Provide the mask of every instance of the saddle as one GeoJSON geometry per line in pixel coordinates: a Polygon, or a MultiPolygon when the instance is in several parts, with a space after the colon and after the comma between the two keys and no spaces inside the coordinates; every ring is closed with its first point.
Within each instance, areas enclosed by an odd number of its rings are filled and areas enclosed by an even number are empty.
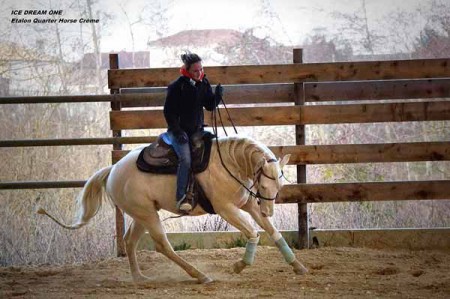
{"type": "MultiPolygon", "coordinates": [[[[211,214],[216,214],[210,202],[205,195],[200,185],[195,178],[194,174],[202,173],[208,167],[212,144],[212,140],[216,135],[206,131],[202,131],[191,136],[190,140],[191,156],[191,173],[187,193],[188,197],[191,197],[192,205],[194,209],[197,203],[207,212],[211,214]]],[[[143,149],[139,155],[136,164],[138,169],[144,172],[160,174],[176,174],[178,166],[178,158],[172,146],[167,133],[163,133],[158,137],[156,141],[143,149]]]]}

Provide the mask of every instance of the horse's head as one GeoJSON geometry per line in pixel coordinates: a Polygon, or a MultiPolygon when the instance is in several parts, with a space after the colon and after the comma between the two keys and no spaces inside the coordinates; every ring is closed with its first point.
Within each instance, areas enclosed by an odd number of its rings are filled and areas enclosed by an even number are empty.
{"type": "Polygon", "coordinates": [[[283,159],[272,159],[268,161],[264,159],[264,164],[257,175],[257,182],[258,180],[257,189],[257,194],[260,201],[260,206],[261,212],[264,217],[271,217],[273,214],[274,206],[274,202],[278,195],[278,194],[284,183],[282,170],[289,160],[290,156],[289,154],[283,157],[283,159]]]}

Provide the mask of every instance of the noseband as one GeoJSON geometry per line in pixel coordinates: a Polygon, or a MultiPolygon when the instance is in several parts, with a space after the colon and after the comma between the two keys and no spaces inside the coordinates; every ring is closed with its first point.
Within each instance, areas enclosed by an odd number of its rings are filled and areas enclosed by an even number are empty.
{"type": "MultiPolygon", "coordinates": [[[[261,170],[257,172],[256,178],[253,185],[250,189],[259,181],[262,175],[272,180],[276,181],[276,178],[273,178],[267,175],[261,167],[261,170]]],[[[277,195],[273,198],[269,198],[262,196],[258,189],[256,193],[252,192],[250,194],[257,198],[269,201],[275,201],[278,196],[278,192],[277,195]]],[[[269,163],[278,161],[275,159],[270,159],[266,161],[269,163]]],[[[280,178],[284,177],[283,176],[283,170],[281,174],[279,177],[280,178]]]]}

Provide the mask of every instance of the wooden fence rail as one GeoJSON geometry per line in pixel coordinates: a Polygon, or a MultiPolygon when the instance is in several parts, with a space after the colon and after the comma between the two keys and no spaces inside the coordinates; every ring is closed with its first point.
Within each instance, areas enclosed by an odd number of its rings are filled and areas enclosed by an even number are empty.
{"type": "MultiPolygon", "coordinates": [[[[450,79],[447,78],[443,79],[388,80],[366,81],[320,82],[304,82],[304,94],[305,102],[346,101],[351,101],[389,99],[443,98],[450,97],[450,79]]],[[[265,84],[225,85],[224,97],[227,104],[239,104],[284,103],[294,103],[294,88],[293,84],[279,83],[274,84],[265,84]]],[[[151,88],[137,88],[121,89],[124,94],[139,93],[147,93],[145,98],[129,100],[121,102],[123,107],[132,107],[163,106],[165,99],[166,91],[166,87],[155,87],[151,88]]]]}
{"type": "MultiPolygon", "coordinates": [[[[437,98],[450,97],[450,79],[444,79],[387,80],[369,81],[333,82],[304,82],[305,102],[361,100],[394,99],[437,98]]],[[[165,99],[166,87],[154,87],[152,88],[137,88],[123,89],[122,93],[114,95],[92,95],[70,96],[0,97],[0,104],[25,104],[101,102],[121,102],[122,107],[144,107],[163,106],[165,99]]],[[[228,104],[284,103],[294,103],[294,88],[292,84],[280,83],[270,84],[225,85],[224,96],[228,104]]]]}
{"type": "MultiPolygon", "coordinates": [[[[236,125],[243,126],[318,124],[361,123],[387,122],[410,121],[425,121],[450,120],[450,101],[428,102],[389,103],[375,104],[318,105],[316,106],[293,106],[259,107],[229,108],[230,113],[236,125]]],[[[162,110],[143,110],[141,111],[111,111],[110,116],[111,128],[115,130],[132,129],[165,128],[166,122],[162,110]]],[[[227,116],[223,118],[225,125],[230,126],[231,124],[227,116]]],[[[205,119],[207,123],[210,118],[210,114],[205,112],[205,119]]],[[[222,111],[221,115],[225,116],[226,112],[222,111]]]]}
{"type": "MultiPolygon", "coordinates": [[[[285,185],[281,191],[276,203],[280,204],[293,203],[314,203],[337,202],[368,201],[416,200],[432,200],[449,199],[450,180],[443,180],[441,181],[419,181],[397,182],[384,182],[350,183],[318,184],[291,184],[285,185]]],[[[48,181],[44,182],[32,181],[24,182],[0,182],[0,190],[34,189],[65,188],[74,188],[83,187],[86,181],[48,181]]]]}
{"type": "MultiPolygon", "coordinates": [[[[369,80],[409,79],[438,78],[450,78],[450,59],[423,59],[418,60],[375,61],[361,62],[352,62],[297,64],[271,65],[229,66],[205,67],[205,72],[212,83],[235,84],[292,83],[310,81],[346,81],[369,80]]],[[[179,76],[179,68],[150,68],[146,69],[109,69],[108,74],[108,85],[110,89],[115,89],[135,87],[155,87],[166,86],[172,81],[179,76]]]]}
{"type": "Polygon", "coordinates": [[[10,182],[0,182],[0,190],[12,190],[33,189],[40,189],[63,188],[80,188],[84,186],[86,182],[85,180],[75,180],[73,181],[32,181],[10,182]]]}
{"type": "MultiPolygon", "coordinates": [[[[414,143],[401,143],[379,144],[353,144],[331,145],[306,145],[284,146],[269,146],[269,149],[278,157],[288,154],[292,154],[291,155],[288,165],[323,164],[362,163],[410,162],[425,161],[450,161],[450,142],[418,142],[414,143]]],[[[112,154],[114,164],[126,155],[129,151],[124,150],[122,151],[113,151],[112,154]]]]}
{"type": "Polygon", "coordinates": [[[322,82],[305,84],[305,95],[307,101],[328,101],[357,100],[399,99],[435,98],[450,97],[450,83],[449,79],[419,79],[417,80],[390,80],[368,81],[346,82],[322,82]]]}
{"type": "Polygon", "coordinates": [[[13,97],[0,97],[0,105],[5,104],[42,104],[49,103],[47,104],[56,103],[80,103],[84,102],[88,103],[97,102],[137,102],[148,99],[148,96],[144,94],[122,94],[118,95],[84,95],[62,96],[43,96],[13,97]]]}
{"type": "Polygon", "coordinates": [[[98,138],[86,138],[64,139],[42,139],[20,140],[0,140],[0,147],[29,147],[52,146],[65,146],[88,145],[110,145],[118,143],[121,144],[131,144],[150,143],[156,140],[156,137],[148,136],[138,136],[136,137],[120,137],[98,138]]]}
{"type": "Polygon", "coordinates": [[[288,185],[284,186],[277,203],[312,203],[335,202],[364,201],[382,201],[405,200],[450,199],[450,180],[444,180],[442,181],[419,181],[397,182],[379,182],[357,183],[312,184],[302,184],[288,185]]]}

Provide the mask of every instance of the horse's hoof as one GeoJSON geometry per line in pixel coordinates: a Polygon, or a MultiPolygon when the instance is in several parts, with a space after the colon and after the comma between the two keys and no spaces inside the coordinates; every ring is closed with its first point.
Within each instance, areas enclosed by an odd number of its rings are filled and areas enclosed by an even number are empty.
{"type": "Polygon", "coordinates": [[[301,263],[296,260],[290,265],[294,268],[293,269],[294,273],[298,275],[303,275],[307,273],[308,272],[307,268],[302,265],[301,263]]]}
{"type": "Polygon", "coordinates": [[[138,284],[140,283],[144,283],[150,281],[150,278],[143,275],[135,275],[137,276],[133,276],[133,282],[138,284]]]}
{"type": "Polygon", "coordinates": [[[241,260],[237,262],[233,265],[233,269],[236,274],[238,274],[248,265],[246,264],[241,260]]]}
{"type": "Polygon", "coordinates": [[[207,276],[202,276],[204,277],[198,278],[198,282],[201,284],[207,284],[213,282],[213,278],[212,280],[211,278],[207,276]]]}

